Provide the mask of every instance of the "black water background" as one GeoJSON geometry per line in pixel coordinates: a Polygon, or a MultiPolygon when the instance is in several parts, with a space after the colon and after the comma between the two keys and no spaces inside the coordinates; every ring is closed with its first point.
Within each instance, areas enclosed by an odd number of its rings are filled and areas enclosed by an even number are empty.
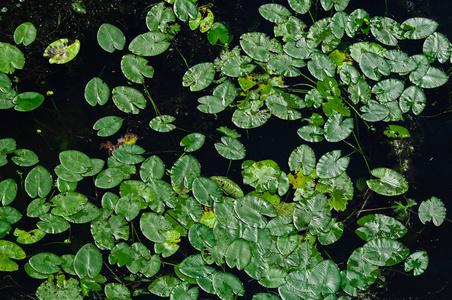
{"type": "MultiPolygon", "coordinates": [[[[58,18],[62,20],[56,32],[43,32],[43,39],[35,42],[43,46],[61,37],[79,38],[82,43],[81,53],[73,62],[63,66],[47,65],[31,51],[23,51],[28,54],[25,69],[16,73],[21,80],[19,87],[21,92],[30,90],[44,93],[48,90],[54,91],[53,103],[47,99],[45,104],[34,112],[20,113],[13,110],[0,111],[0,137],[15,137],[19,148],[28,148],[36,152],[41,159],[40,163],[50,170],[58,164],[58,153],[65,149],[76,149],[93,157],[106,158],[106,152],[98,151],[98,145],[106,139],[97,137],[91,126],[97,119],[108,114],[125,117],[125,125],[112,139],[128,131],[136,132],[141,138],[138,144],[146,149],[159,154],[169,168],[181,154],[178,142],[187,133],[180,131],[169,134],[156,133],[149,129],[147,123],[154,115],[150,107],[138,117],[121,115],[111,102],[102,108],[93,109],[84,101],[83,92],[86,82],[94,76],[99,76],[111,87],[127,84],[119,68],[120,58],[126,51],[107,54],[98,47],[94,32],[102,22],[109,22],[123,29],[128,41],[139,33],[147,31],[144,21],[146,3],[111,1],[111,14],[96,13],[96,18],[80,16],[74,13],[70,18],[58,17],[58,12],[68,12],[55,3],[56,10],[49,10],[45,17],[56,24],[58,18]],[[82,22],[69,23],[84,18],[90,22],[82,26],[82,22]],[[169,149],[179,152],[167,153],[158,153],[169,149]],[[42,130],[42,137],[36,133],[37,128],[42,130]],[[35,67],[31,62],[39,62],[35,67]]],[[[412,158],[412,167],[408,175],[412,186],[407,196],[420,201],[434,195],[443,200],[446,207],[450,206],[451,185],[452,149],[451,143],[452,123],[450,115],[446,114],[433,118],[417,118],[410,123],[415,130],[416,148],[412,158]]],[[[452,226],[447,222],[437,230],[431,225],[426,227],[418,237],[413,237],[408,246],[411,251],[426,249],[430,257],[430,266],[422,276],[408,278],[404,275],[397,275],[389,280],[389,291],[380,299],[428,299],[448,299],[450,288],[452,261],[449,250],[451,246],[450,237],[452,226]]],[[[177,116],[176,124],[188,130],[214,134],[215,127],[222,125],[231,127],[229,112],[220,114],[217,121],[196,111],[196,99],[204,93],[190,93],[180,86],[180,79],[186,70],[183,61],[176,51],[164,54],[164,58],[158,57],[149,59],[156,70],[154,79],[148,81],[150,92],[161,112],[177,116]]],[[[273,119],[261,128],[249,131],[239,130],[247,151],[247,160],[273,159],[287,172],[287,158],[291,151],[303,142],[296,134],[296,130],[300,125],[295,122],[285,122],[273,119]]],[[[438,31],[452,39],[451,5],[446,1],[433,1],[388,1],[390,16],[400,22],[409,17],[421,15],[435,19],[440,24],[438,31]]],[[[269,30],[269,26],[257,13],[258,1],[236,1],[225,3],[215,3],[214,12],[219,19],[230,23],[235,35],[235,43],[241,33],[254,30],[269,30]]],[[[204,60],[208,57],[215,57],[218,49],[210,50],[204,35],[184,29],[189,38],[174,41],[191,66],[204,60]]],[[[201,161],[203,176],[224,175],[228,167],[228,161],[219,158],[210,139],[196,156],[201,161]]],[[[382,143],[381,131],[362,142],[366,152],[371,155],[373,167],[392,167],[396,161],[388,154],[388,146],[382,143]]],[[[350,252],[350,244],[356,247],[363,244],[352,232],[346,232],[340,243],[327,249],[338,262],[346,262],[350,252]]],[[[441,112],[451,101],[446,87],[427,94],[430,105],[422,115],[434,115],[441,112]]],[[[11,42],[10,36],[5,35],[5,31],[11,33],[16,26],[28,19],[21,13],[34,6],[26,1],[20,9],[9,11],[19,16],[11,24],[1,23],[1,41],[11,42]]],[[[351,1],[350,8],[362,7],[372,16],[385,14],[384,1],[351,1]]],[[[365,165],[359,155],[354,155],[347,173],[353,180],[366,175],[365,165]]],[[[326,152],[338,148],[347,153],[351,149],[342,144],[314,145],[317,157],[326,152]]],[[[18,180],[11,162],[0,171],[2,179],[12,177],[18,180]]],[[[387,206],[388,200],[376,197],[366,208],[387,206]]],[[[233,178],[240,178],[240,163],[233,163],[229,175],[233,178]]],[[[89,191],[90,187],[86,185],[79,188],[89,191]]],[[[47,4],[60,2],[48,0],[47,4]]],[[[45,6],[47,2],[43,1],[39,4],[45,6]]],[[[424,227],[417,224],[419,231],[424,227]]]]}

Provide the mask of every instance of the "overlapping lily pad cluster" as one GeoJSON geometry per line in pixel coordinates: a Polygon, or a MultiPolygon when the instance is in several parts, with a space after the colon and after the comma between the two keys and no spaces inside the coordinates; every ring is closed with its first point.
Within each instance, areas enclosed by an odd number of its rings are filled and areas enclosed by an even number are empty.
{"type": "MultiPolygon", "coordinates": [[[[395,218],[381,214],[368,214],[359,219],[356,234],[364,241],[363,246],[353,251],[340,269],[321,248],[336,242],[342,235],[345,226],[337,217],[336,211],[344,211],[354,195],[353,183],[345,172],[351,159],[335,149],[318,157],[310,146],[303,144],[293,150],[288,159],[289,173],[285,173],[273,160],[254,161],[246,160],[242,163],[243,183],[253,190],[245,195],[240,185],[223,176],[203,177],[200,164],[192,153],[203,146],[206,137],[201,133],[190,133],[180,142],[185,152],[169,169],[157,155],[146,157],[145,149],[134,143],[117,145],[107,160],[92,158],[77,150],[64,150],[59,155],[60,164],[51,170],[39,164],[38,156],[30,149],[18,149],[14,138],[0,139],[0,167],[13,162],[26,175],[20,185],[11,177],[0,182],[0,271],[17,271],[19,267],[15,260],[23,260],[27,257],[21,246],[36,243],[50,234],[60,234],[79,224],[89,226],[92,239],[78,250],[61,255],[33,251],[23,267],[32,278],[45,279],[36,291],[38,299],[81,299],[95,294],[108,299],[129,299],[133,296],[149,293],[172,299],[197,299],[200,289],[223,300],[245,295],[255,300],[286,299],[346,299],[368,289],[381,276],[380,269],[404,262],[405,270],[420,276],[428,266],[428,257],[425,251],[412,252],[399,241],[406,233],[408,228],[395,218]],[[36,223],[36,229],[24,230],[14,226],[23,216],[12,204],[21,187],[31,200],[24,214],[36,223]],[[249,295],[237,274],[249,277],[271,291],[249,295]],[[81,181],[93,181],[97,195],[85,195],[77,189],[81,181]],[[171,261],[182,245],[191,254],[179,261],[171,261]]],[[[356,122],[400,121],[405,113],[419,114],[427,104],[423,88],[434,88],[447,83],[448,76],[430,63],[444,63],[450,59],[450,44],[444,36],[435,32],[437,23],[425,18],[410,19],[400,24],[387,17],[371,17],[361,9],[346,14],[347,0],[323,0],[316,4],[326,11],[335,10],[331,17],[314,21],[310,28],[298,17],[310,12],[311,0],[289,0],[289,9],[279,4],[264,4],[259,9],[260,15],[275,24],[274,39],[261,32],[244,33],[240,38],[240,48],[225,51],[216,63],[206,62],[193,66],[185,74],[181,82],[193,91],[205,90],[215,80],[212,94],[199,98],[201,112],[215,114],[229,108],[235,109],[232,122],[240,128],[250,129],[264,124],[271,115],[287,120],[301,120],[309,122],[297,132],[307,142],[340,142],[352,135],[356,122]],[[424,39],[423,54],[411,56],[395,48],[400,39],[424,39]],[[352,42],[358,31],[369,34],[363,36],[373,41],[352,42]],[[292,78],[301,76],[309,81],[296,82],[292,78]],[[342,47],[344,40],[351,44],[342,47]]],[[[192,29],[207,32],[210,43],[229,44],[231,36],[223,24],[213,22],[213,12],[207,7],[198,7],[190,0],[177,0],[156,4],[147,12],[146,23],[149,31],[134,38],[127,47],[132,52],[121,57],[121,70],[129,81],[138,85],[153,77],[154,70],[144,57],[161,54],[169,48],[181,25],[175,21],[189,22],[192,29]]],[[[116,86],[111,93],[114,104],[124,113],[137,114],[146,108],[146,94],[157,115],[149,124],[152,129],[167,133],[175,128],[174,117],[160,114],[144,86],[116,86]]],[[[408,183],[401,174],[389,168],[375,168],[371,172],[374,177],[366,182],[369,189],[383,196],[400,196],[408,190],[408,183]]],[[[247,154],[236,130],[219,126],[218,131],[225,135],[214,145],[220,155],[229,160],[243,160],[247,154]]],[[[105,23],[98,30],[98,44],[108,52],[125,49],[126,41],[120,29],[105,23]]],[[[438,227],[444,221],[446,212],[440,199],[433,197],[420,203],[418,213],[422,224],[431,221],[438,227]]],[[[85,98],[90,105],[104,105],[110,98],[110,88],[97,76],[88,82],[85,89],[85,98]]],[[[105,116],[93,125],[99,136],[112,136],[122,127],[123,119],[117,116],[105,116]]],[[[1,101],[19,108],[20,96],[10,96],[11,84],[7,75],[0,74],[1,101]]],[[[411,199],[406,205],[395,201],[394,210],[406,213],[416,203],[411,199]]],[[[12,46],[0,45],[0,53],[13,53],[12,46]]],[[[8,63],[0,66],[14,66],[11,54],[8,63]]]]}

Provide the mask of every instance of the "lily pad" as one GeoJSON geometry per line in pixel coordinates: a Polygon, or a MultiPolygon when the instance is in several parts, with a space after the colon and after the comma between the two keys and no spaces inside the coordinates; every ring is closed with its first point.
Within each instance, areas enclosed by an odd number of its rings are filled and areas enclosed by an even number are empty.
{"type": "Polygon", "coordinates": [[[138,114],[140,111],[140,109],[145,109],[146,105],[146,101],[142,93],[135,89],[131,87],[125,86],[118,86],[113,89],[112,93],[112,97],[113,101],[117,108],[126,113],[138,114]]]}
{"type": "Polygon", "coordinates": [[[94,278],[100,273],[103,263],[101,254],[99,250],[95,245],[88,243],[79,249],[74,259],[74,269],[76,273],[79,278],[86,278],[84,277],[94,278]]]}
{"type": "Polygon", "coordinates": [[[97,40],[101,48],[110,53],[112,53],[116,50],[123,50],[125,43],[125,37],[123,33],[120,29],[113,25],[107,23],[103,23],[99,28],[97,34],[97,40]]]}
{"type": "Polygon", "coordinates": [[[408,256],[408,257],[405,262],[404,267],[405,271],[408,272],[413,271],[413,276],[418,276],[422,274],[427,268],[429,261],[428,255],[427,252],[423,251],[417,251],[408,256]]]}
{"type": "Polygon", "coordinates": [[[52,43],[46,48],[43,57],[49,57],[49,64],[63,64],[68,62],[75,58],[78,53],[80,49],[80,42],[77,40],[69,40],[66,38],[60,39],[52,43]]]}
{"type": "Polygon", "coordinates": [[[15,69],[21,69],[24,67],[25,61],[23,53],[16,47],[7,43],[0,42],[0,72],[8,74],[14,73],[15,69]]]}
{"type": "Polygon", "coordinates": [[[152,78],[154,74],[154,70],[152,66],[148,65],[148,61],[142,57],[131,54],[127,54],[122,57],[121,62],[121,69],[126,78],[132,82],[142,84],[144,81],[144,77],[148,78],[152,78]]]}
{"type": "Polygon", "coordinates": [[[155,56],[160,54],[166,51],[170,44],[166,39],[165,34],[157,31],[151,31],[139,35],[132,40],[129,46],[129,51],[136,55],[143,56],[155,56]]]}
{"type": "Polygon", "coordinates": [[[212,82],[215,76],[215,68],[213,63],[208,62],[204,63],[201,63],[191,67],[184,75],[182,79],[182,85],[185,87],[190,87],[190,90],[193,92],[202,90],[208,87],[212,82]]]}
{"type": "Polygon", "coordinates": [[[168,132],[173,130],[177,127],[173,124],[170,122],[174,122],[176,118],[172,116],[168,115],[162,115],[154,118],[150,121],[149,126],[154,130],[160,132],[168,132]]]}
{"type": "Polygon", "coordinates": [[[107,84],[104,83],[100,78],[96,77],[93,77],[87,84],[85,88],[84,95],[86,100],[91,106],[95,106],[96,104],[103,105],[107,102],[110,96],[110,91],[107,84]]]}
{"type": "Polygon", "coordinates": [[[366,182],[369,188],[377,193],[381,195],[390,196],[395,196],[403,194],[408,190],[408,184],[402,175],[395,171],[391,169],[385,168],[376,168],[371,171],[372,175],[379,179],[371,179],[366,182]]]}
{"type": "Polygon", "coordinates": [[[115,116],[109,116],[99,119],[93,126],[93,130],[98,130],[97,135],[100,136],[105,137],[110,136],[116,133],[121,127],[123,123],[123,119],[121,117],[115,116]]]}
{"type": "Polygon", "coordinates": [[[34,92],[25,92],[17,95],[13,98],[14,109],[21,112],[27,112],[35,109],[39,107],[44,101],[45,97],[41,94],[34,92]]]}
{"type": "Polygon", "coordinates": [[[30,22],[25,22],[20,25],[15,29],[13,37],[16,44],[20,44],[21,43],[25,46],[27,46],[31,44],[35,39],[37,34],[37,31],[34,25],[30,22]]]}
{"type": "Polygon", "coordinates": [[[230,137],[224,136],[221,139],[221,143],[215,143],[215,147],[219,154],[224,157],[228,159],[235,160],[239,160],[244,158],[246,153],[245,149],[242,143],[236,139],[230,137]]]}
{"type": "Polygon", "coordinates": [[[348,166],[350,158],[348,157],[341,157],[341,150],[335,150],[330,152],[329,152],[322,156],[319,160],[316,166],[316,171],[319,178],[332,178],[338,176],[345,171],[348,166]]]}
{"type": "Polygon", "coordinates": [[[422,202],[419,207],[419,218],[423,224],[429,221],[433,222],[435,226],[440,226],[445,219],[446,215],[446,210],[442,201],[434,196],[429,199],[422,202]]]}
{"type": "Polygon", "coordinates": [[[49,172],[43,166],[37,166],[28,173],[24,183],[25,185],[25,189],[27,193],[31,198],[35,198],[39,195],[40,198],[46,197],[51,190],[53,183],[52,178],[49,172]]]}

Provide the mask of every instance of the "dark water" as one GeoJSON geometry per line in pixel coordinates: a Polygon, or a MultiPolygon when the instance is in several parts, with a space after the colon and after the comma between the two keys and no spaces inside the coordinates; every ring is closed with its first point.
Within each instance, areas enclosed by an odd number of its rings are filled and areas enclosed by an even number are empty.
{"type": "MultiPolygon", "coordinates": [[[[43,165],[50,170],[58,164],[58,153],[65,149],[76,149],[94,157],[106,159],[106,152],[99,151],[98,146],[107,139],[98,137],[91,126],[103,115],[119,115],[125,119],[123,127],[111,140],[129,131],[137,133],[141,138],[138,144],[150,152],[158,153],[168,168],[182,154],[179,142],[187,133],[183,131],[176,131],[170,134],[156,133],[149,129],[148,122],[155,116],[150,106],[138,117],[121,114],[110,101],[106,106],[93,108],[86,103],[83,94],[86,83],[94,76],[100,77],[111,87],[128,84],[118,66],[124,51],[109,54],[98,48],[95,33],[102,22],[109,22],[122,29],[128,42],[138,34],[147,31],[144,21],[145,7],[154,1],[115,1],[94,1],[86,16],[74,14],[63,1],[23,2],[21,8],[13,8],[18,1],[6,1],[10,15],[4,13],[0,22],[0,40],[11,43],[11,34],[17,25],[29,20],[24,12],[32,11],[38,27],[38,40],[24,51],[26,58],[25,70],[16,73],[20,80],[20,92],[31,90],[44,94],[48,90],[54,91],[53,102],[49,99],[38,110],[27,113],[20,113],[13,110],[0,111],[0,138],[15,137],[19,148],[29,148],[37,153],[43,165]],[[79,38],[82,43],[81,51],[73,62],[62,66],[47,65],[40,56],[47,44],[61,37],[79,38]],[[42,136],[36,133],[37,128],[42,130],[42,136]]],[[[447,208],[451,206],[452,150],[452,114],[426,118],[440,113],[452,103],[447,87],[427,94],[429,106],[422,116],[406,122],[415,129],[415,150],[412,156],[412,166],[408,174],[411,186],[407,196],[420,202],[434,195],[443,200],[447,208]]],[[[388,278],[388,291],[377,299],[450,299],[452,294],[452,260],[450,256],[452,224],[447,222],[437,229],[431,224],[425,227],[413,220],[413,226],[421,233],[404,241],[411,251],[425,250],[429,253],[430,265],[423,275],[416,277],[397,274],[388,278]]],[[[198,131],[213,135],[217,126],[235,127],[230,122],[231,113],[220,113],[216,121],[213,116],[205,116],[196,110],[197,98],[204,93],[191,93],[179,84],[186,67],[176,50],[148,60],[155,69],[155,77],[148,81],[148,88],[161,113],[177,116],[176,125],[191,132],[198,131]]],[[[259,160],[273,159],[287,172],[287,159],[291,151],[304,142],[295,134],[300,124],[276,120],[274,116],[269,123],[255,130],[238,130],[247,151],[247,159],[259,160]]],[[[241,33],[256,30],[273,30],[258,14],[257,9],[262,1],[213,1],[217,20],[229,22],[235,35],[235,44],[241,33]]],[[[423,16],[432,18],[440,24],[438,31],[452,39],[452,4],[448,1],[401,1],[388,1],[388,15],[400,22],[412,16],[423,16]]],[[[184,29],[189,38],[174,41],[190,65],[210,60],[218,54],[219,48],[210,47],[204,35],[184,29]]],[[[213,146],[213,140],[207,140],[203,148],[195,154],[201,163],[203,175],[226,175],[229,162],[220,158],[213,146]]],[[[374,135],[363,139],[366,154],[372,157],[372,167],[392,167],[397,160],[388,154],[388,146],[382,142],[382,136],[374,135]]],[[[353,233],[344,236],[332,254],[337,263],[346,261],[353,248],[363,244],[353,233]]],[[[386,14],[385,1],[352,1],[348,12],[355,8],[363,8],[372,16],[386,14]]],[[[362,176],[367,176],[367,171],[361,156],[353,155],[347,172],[353,181],[362,176]]],[[[317,156],[335,149],[342,149],[346,154],[352,150],[344,144],[312,144],[317,156]]],[[[10,163],[0,170],[1,179],[10,177],[19,180],[10,163]]],[[[233,162],[228,175],[240,179],[240,162],[233,162]]],[[[387,200],[371,200],[368,208],[387,206],[387,200]]]]}

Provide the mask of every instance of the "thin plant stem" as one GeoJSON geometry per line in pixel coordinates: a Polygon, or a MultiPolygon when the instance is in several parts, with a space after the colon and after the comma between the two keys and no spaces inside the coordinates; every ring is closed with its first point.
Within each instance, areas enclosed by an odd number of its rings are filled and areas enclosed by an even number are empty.
{"type": "Polygon", "coordinates": [[[144,84],[143,83],[143,87],[146,95],[150,101],[152,105],[157,116],[160,116],[161,115],[159,111],[150,94],[148,90],[144,84]]]}
{"type": "Polygon", "coordinates": [[[188,70],[189,68],[189,66],[185,58],[177,47],[175,47],[175,48],[179,54],[182,58],[187,68],[188,70]]]}

